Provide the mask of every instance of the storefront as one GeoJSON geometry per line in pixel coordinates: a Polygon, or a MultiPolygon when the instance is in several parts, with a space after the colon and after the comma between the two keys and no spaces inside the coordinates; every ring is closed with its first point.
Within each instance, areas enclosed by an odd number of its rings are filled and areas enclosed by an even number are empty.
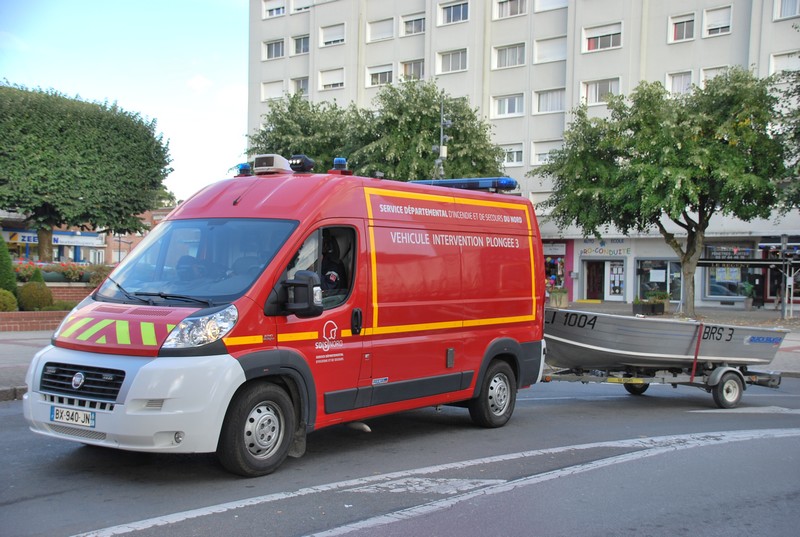
{"type": "Polygon", "coordinates": [[[577,271],[573,272],[579,281],[582,294],[578,299],[614,301],[625,301],[628,283],[627,259],[632,255],[631,239],[623,238],[601,239],[590,238],[577,241],[578,260],[577,271]]]}
{"type": "MultiPolygon", "coordinates": [[[[93,264],[101,264],[105,262],[105,246],[104,235],[95,232],[69,231],[57,231],[53,230],[53,261],[62,261],[85,262],[93,264]]],[[[4,228],[1,233],[7,245],[12,258],[38,260],[38,237],[35,231],[29,230],[4,228]]]]}

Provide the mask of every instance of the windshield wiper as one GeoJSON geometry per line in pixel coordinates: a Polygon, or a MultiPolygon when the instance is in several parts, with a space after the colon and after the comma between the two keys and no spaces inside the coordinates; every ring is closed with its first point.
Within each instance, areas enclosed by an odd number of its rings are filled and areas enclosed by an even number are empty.
{"type": "Polygon", "coordinates": [[[116,281],[110,277],[107,277],[108,280],[112,282],[123,295],[127,298],[131,300],[136,300],[149,305],[153,305],[153,301],[148,299],[141,298],[140,296],[135,296],[141,294],[139,293],[133,294],[128,291],[123,287],[116,281]]]}
{"type": "MultiPolygon", "coordinates": [[[[206,305],[210,307],[215,304],[209,299],[204,299],[186,295],[176,294],[172,294],[161,292],[154,293],[150,292],[134,292],[137,298],[142,296],[153,297],[159,297],[166,300],[181,300],[189,302],[194,302],[206,305]]],[[[139,298],[141,300],[145,300],[140,298],[139,298]]]]}

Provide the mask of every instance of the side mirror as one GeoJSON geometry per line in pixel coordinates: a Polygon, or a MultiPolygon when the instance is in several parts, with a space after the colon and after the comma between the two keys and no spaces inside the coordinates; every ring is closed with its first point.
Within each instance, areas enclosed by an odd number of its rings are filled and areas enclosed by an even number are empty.
{"type": "Polygon", "coordinates": [[[322,314],[323,310],[321,282],[318,273],[311,271],[301,270],[296,273],[294,279],[285,281],[283,285],[288,289],[288,299],[285,305],[285,311],[302,318],[316,317],[322,314]]]}

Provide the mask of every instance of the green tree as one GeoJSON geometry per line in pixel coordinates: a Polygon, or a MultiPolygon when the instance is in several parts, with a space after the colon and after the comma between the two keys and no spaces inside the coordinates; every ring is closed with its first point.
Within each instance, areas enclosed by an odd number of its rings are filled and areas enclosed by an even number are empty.
{"type": "Polygon", "coordinates": [[[16,276],[10,254],[2,235],[0,235],[0,289],[4,289],[16,296],[17,289],[16,276]]]}
{"type": "Polygon", "coordinates": [[[20,87],[0,85],[0,208],[27,215],[28,225],[37,230],[40,261],[52,260],[52,228],[64,225],[124,233],[142,230],[143,226],[137,215],[157,206],[159,198],[164,196],[163,180],[171,172],[168,145],[156,131],[156,121],[146,121],[137,114],[124,111],[116,105],[91,103],[65,97],[54,91],[29,90],[20,87]]]}
{"type": "Polygon", "coordinates": [[[346,157],[352,170],[359,175],[372,176],[378,171],[388,178],[399,180],[426,179],[436,176],[435,162],[439,154],[433,148],[440,143],[440,127],[442,115],[451,123],[444,133],[450,137],[444,171],[446,177],[473,177],[501,174],[503,151],[491,142],[489,123],[480,119],[465,99],[453,99],[437,88],[434,82],[409,81],[385,86],[378,92],[371,110],[361,109],[353,104],[344,110],[334,102],[311,103],[297,93],[272,102],[264,120],[264,127],[250,138],[249,154],[274,153],[286,156],[302,153],[316,159],[315,171],[320,172],[330,168],[334,157],[346,157]]]}
{"type": "Polygon", "coordinates": [[[388,178],[404,181],[440,177],[435,163],[439,153],[433,149],[440,144],[442,118],[450,124],[443,132],[450,138],[445,144],[448,149],[447,157],[443,161],[444,177],[471,177],[501,175],[503,150],[491,142],[491,125],[480,118],[476,110],[470,108],[466,99],[449,97],[444,91],[438,89],[434,81],[412,80],[382,87],[374,101],[374,112],[364,113],[352,126],[369,137],[360,139],[358,147],[354,147],[350,157],[354,170],[361,175],[372,175],[379,170],[388,178]]]}
{"type": "Polygon", "coordinates": [[[553,179],[553,195],[542,205],[561,228],[575,223],[585,234],[598,236],[601,229],[614,226],[624,233],[657,229],[680,259],[682,267],[685,312],[694,317],[694,275],[703,250],[706,231],[714,214],[730,215],[745,221],[768,216],[778,199],[777,180],[783,176],[783,144],[769,133],[777,99],[769,93],[769,80],[756,78],[746,70],[734,68],[706,82],[703,88],[695,87],[691,93],[682,97],[672,96],[658,83],[641,82],[628,98],[615,97],[608,102],[608,118],[590,118],[586,106],[578,108],[564,136],[564,147],[552,153],[550,161],[532,173],[553,179]],[[678,234],[670,231],[675,225],[682,231],[678,234]]]}
{"type": "Polygon", "coordinates": [[[305,154],[315,160],[314,172],[323,172],[331,168],[334,157],[341,156],[344,142],[342,134],[347,113],[334,102],[311,103],[299,92],[271,102],[268,112],[263,116],[263,127],[256,133],[249,137],[249,146],[248,155],[265,154],[277,154],[286,157],[297,154],[305,154]]]}
{"type": "Polygon", "coordinates": [[[786,208],[800,207],[800,70],[789,70],[781,73],[776,79],[776,87],[781,100],[779,111],[778,121],[780,128],[780,133],[786,145],[787,153],[787,175],[782,184],[786,208]]]}

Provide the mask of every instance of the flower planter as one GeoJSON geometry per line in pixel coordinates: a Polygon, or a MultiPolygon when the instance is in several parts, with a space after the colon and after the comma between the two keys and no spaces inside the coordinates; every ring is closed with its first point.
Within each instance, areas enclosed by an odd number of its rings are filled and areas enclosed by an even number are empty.
{"type": "Polygon", "coordinates": [[[567,308],[569,303],[568,296],[566,292],[551,292],[549,298],[549,306],[556,308],[567,308]]]}
{"type": "Polygon", "coordinates": [[[639,303],[633,303],[632,307],[634,315],[663,315],[665,311],[665,306],[663,302],[643,302],[639,303]]]}

